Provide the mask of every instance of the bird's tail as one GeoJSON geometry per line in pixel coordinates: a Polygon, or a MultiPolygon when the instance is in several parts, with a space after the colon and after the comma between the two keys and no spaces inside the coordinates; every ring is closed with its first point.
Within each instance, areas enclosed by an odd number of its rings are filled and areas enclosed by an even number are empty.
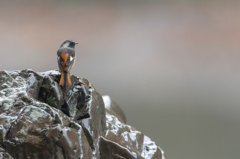
{"type": "Polygon", "coordinates": [[[72,85],[70,77],[70,73],[65,71],[62,71],[61,78],[59,84],[59,85],[64,86],[68,86],[72,85]]]}
{"type": "Polygon", "coordinates": [[[72,85],[69,72],[65,71],[65,67],[67,59],[69,55],[67,54],[65,54],[61,56],[63,60],[63,64],[62,69],[61,78],[59,84],[59,85],[64,86],[68,86],[72,85]]]}

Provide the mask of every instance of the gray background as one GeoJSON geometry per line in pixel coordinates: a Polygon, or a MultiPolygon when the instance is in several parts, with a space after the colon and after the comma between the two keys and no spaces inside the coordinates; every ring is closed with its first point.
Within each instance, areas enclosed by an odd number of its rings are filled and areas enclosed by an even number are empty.
{"type": "Polygon", "coordinates": [[[71,39],[80,43],[76,46],[77,56],[76,63],[71,73],[88,79],[102,95],[108,94],[124,111],[127,117],[128,123],[148,136],[153,140],[165,151],[167,158],[186,159],[238,159],[240,143],[240,101],[239,97],[240,89],[240,3],[235,1],[129,1],[104,0],[106,1],[49,1],[0,1],[0,70],[18,70],[28,68],[41,72],[57,68],[56,52],[62,41],[66,39],[71,39]]]}

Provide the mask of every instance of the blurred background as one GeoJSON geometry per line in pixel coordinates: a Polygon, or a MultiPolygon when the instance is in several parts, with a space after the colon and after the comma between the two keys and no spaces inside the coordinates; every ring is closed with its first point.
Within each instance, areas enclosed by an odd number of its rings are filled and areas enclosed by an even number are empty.
{"type": "Polygon", "coordinates": [[[217,1],[212,0],[208,1],[186,0],[179,1],[135,0],[130,1],[124,0],[86,1],[46,1],[14,0],[10,1],[0,0],[0,70],[18,70],[28,68],[41,72],[58,68],[57,63],[56,52],[62,42],[66,39],[71,39],[80,43],[76,46],[77,56],[76,64],[70,73],[78,76],[87,78],[102,95],[109,95],[123,110],[127,117],[127,123],[133,126],[156,142],[165,152],[168,159],[223,159],[230,158],[235,159],[240,158],[239,152],[240,142],[240,26],[240,1],[217,1]]]}

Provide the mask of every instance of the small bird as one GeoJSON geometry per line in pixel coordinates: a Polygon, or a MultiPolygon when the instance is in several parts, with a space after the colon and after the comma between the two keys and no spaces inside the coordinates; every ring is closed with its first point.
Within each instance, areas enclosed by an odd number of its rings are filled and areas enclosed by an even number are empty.
{"type": "Polygon", "coordinates": [[[61,78],[59,84],[60,85],[63,87],[69,86],[72,85],[70,77],[70,69],[72,69],[74,65],[76,58],[75,49],[75,45],[78,44],[78,43],[71,40],[65,40],[60,46],[60,47],[57,52],[57,57],[59,70],[61,71],[61,78]]]}

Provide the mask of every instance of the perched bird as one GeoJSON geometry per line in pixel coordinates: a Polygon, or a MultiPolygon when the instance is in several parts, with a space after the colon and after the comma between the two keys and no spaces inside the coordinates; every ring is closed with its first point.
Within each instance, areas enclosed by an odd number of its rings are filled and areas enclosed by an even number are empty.
{"type": "Polygon", "coordinates": [[[75,45],[78,44],[78,43],[71,40],[65,40],[61,45],[57,52],[57,57],[59,69],[61,72],[61,78],[59,84],[60,85],[64,87],[72,85],[70,77],[70,70],[74,65],[76,58],[75,49],[75,45]]]}

